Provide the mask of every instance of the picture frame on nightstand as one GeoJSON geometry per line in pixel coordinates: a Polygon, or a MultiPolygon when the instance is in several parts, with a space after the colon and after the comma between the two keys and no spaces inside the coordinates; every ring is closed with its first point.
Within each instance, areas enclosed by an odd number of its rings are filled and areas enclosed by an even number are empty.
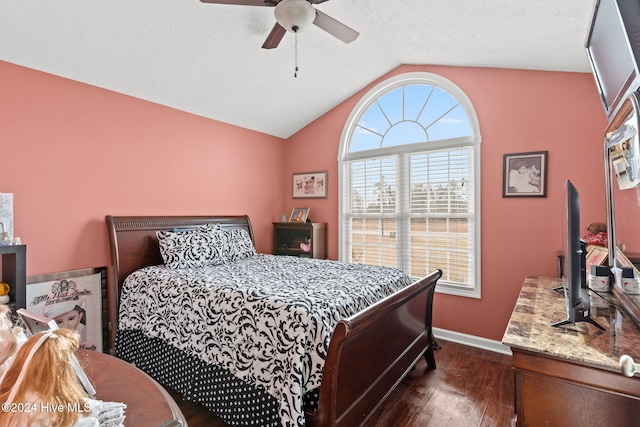
{"type": "Polygon", "coordinates": [[[309,214],[310,208],[294,208],[291,213],[289,218],[289,222],[306,222],[309,214]]]}

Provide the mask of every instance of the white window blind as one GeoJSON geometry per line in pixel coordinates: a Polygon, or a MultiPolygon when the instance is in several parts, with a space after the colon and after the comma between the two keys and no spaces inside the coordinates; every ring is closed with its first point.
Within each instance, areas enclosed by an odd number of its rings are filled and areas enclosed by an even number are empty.
{"type": "Polygon", "coordinates": [[[445,275],[444,279],[451,284],[466,288],[473,288],[473,277],[474,207],[473,150],[468,147],[462,147],[446,150],[411,154],[408,171],[410,176],[408,216],[409,220],[409,241],[406,249],[409,253],[409,264],[403,267],[412,277],[422,277],[437,268],[441,268],[445,275]]]}
{"type": "Polygon", "coordinates": [[[479,297],[479,225],[477,184],[479,173],[477,122],[468,118],[470,103],[464,96],[465,106],[459,102],[460,94],[453,90],[455,97],[439,81],[437,90],[420,80],[418,91],[406,88],[416,83],[414,78],[408,82],[388,85],[364,100],[355,110],[343,133],[340,184],[341,197],[340,256],[342,261],[398,267],[417,279],[438,268],[443,270],[443,278],[439,281],[438,290],[451,293],[479,297]],[[434,104],[435,94],[440,101],[434,104]]]}
{"type": "Polygon", "coordinates": [[[347,201],[350,206],[350,219],[347,224],[350,229],[351,255],[351,261],[368,264],[391,266],[398,266],[398,241],[397,228],[399,220],[398,193],[398,156],[392,156],[376,159],[369,159],[357,161],[347,164],[350,171],[351,189],[350,196],[347,201]]]}

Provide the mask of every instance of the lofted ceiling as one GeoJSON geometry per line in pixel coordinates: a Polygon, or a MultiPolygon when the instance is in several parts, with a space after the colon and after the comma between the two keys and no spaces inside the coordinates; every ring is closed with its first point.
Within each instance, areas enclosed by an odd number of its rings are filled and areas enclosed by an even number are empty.
{"type": "Polygon", "coordinates": [[[279,137],[287,138],[382,75],[402,64],[425,64],[581,72],[591,72],[584,47],[594,0],[523,0],[512,2],[500,0],[331,0],[314,7],[361,33],[355,42],[346,45],[314,25],[298,35],[298,74],[294,77],[295,55],[294,34],[287,33],[277,49],[260,48],[275,23],[274,8],[201,3],[197,0],[1,0],[0,5],[0,60],[20,65],[279,137]]]}

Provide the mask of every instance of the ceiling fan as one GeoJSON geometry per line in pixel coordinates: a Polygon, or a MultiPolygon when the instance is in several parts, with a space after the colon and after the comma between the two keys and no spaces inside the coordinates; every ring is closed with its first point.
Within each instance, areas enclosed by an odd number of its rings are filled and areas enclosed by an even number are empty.
{"type": "Polygon", "coordinates": [[[287,31],[296,33],[303,30],[310,25],[313,24],[327,32],[345,43],[349,43],[353,41],[358,37],[359,33],[331,17],[313,7],[313,4],[319,4],[329,0],[199,0],[204,3],[227,4],[232,5],[255,6],[275,7],[275,11],[276,23],[261,48],[269,49],[276,48],[287,31]]]}

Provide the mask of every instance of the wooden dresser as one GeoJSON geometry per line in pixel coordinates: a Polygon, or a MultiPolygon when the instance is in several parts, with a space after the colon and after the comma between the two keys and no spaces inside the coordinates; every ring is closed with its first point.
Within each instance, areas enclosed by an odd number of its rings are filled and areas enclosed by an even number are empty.
{"type": "Polygon", "coordinates": [[[592,294],[591,316],[607,330],[603,332],[588,323],[580,323],[561,328],[550,326],[554,322],[567,319],[564,297],[552,289],[561,284],[560,279],[535,277],[527,277],[525,281],[503,338],[503,343],[512,348],[515,383],[515,408],[518,426],[539,426],[570,427],[582,425],[595,426],[640,426],[640,377],[627,378],[620,372],[619,357],[626,353],[640,363],[640,328],[617,305],[612,294],[602,293],[607,299],[592,294]]]}

